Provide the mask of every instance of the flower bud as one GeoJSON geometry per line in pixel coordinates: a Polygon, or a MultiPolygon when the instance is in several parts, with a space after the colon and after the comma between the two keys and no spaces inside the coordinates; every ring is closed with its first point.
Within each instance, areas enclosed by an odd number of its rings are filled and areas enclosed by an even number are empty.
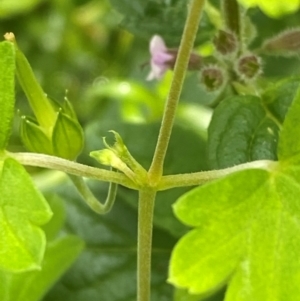
{"type": "Polygon", "coordinates": [[[253,54],[247,54],[242,56],[238,59],[238,60],[236,64],[235,69],[237,73],[241,79],[246,81],[255,79],[258,75],[262,73],[262,66],[260,57],[257,56],[253,54]]]}
{"type": "Polygon", "coordinates": [[[280,33],[274,37],[266,40],[263,44],[261,49],[269,54],[277,55],[288,56],[298,55],[300,52],[300,28],[294,28],[296,29],[287,30],[280,33]]]}
{"type": "Polygon", "coordinates": [[[147,179],[147,172],[133,157],[128,150],[121,137],[118,133],[114,131],[109,131],[114,134],[115,142],[112,146],[108,145],[105,138],[103,138],[104,145],[106,146],[106,149],[94,151],[90,152],[90,156],[94,158],[103,165],[107,165],[115,168],[121,171],[129,177],[130,179],[138,184],[144,183],[147,179]]]}
{"type": "Polygon", "coordinates": [[[238,48],[238,42],[235,34],[227,31],[221,30],[219,30],[217,36],[214,37],[213,42],[217,51],[221,54],[224,55],[231,55],[229,54],[237,53],[236,52],[238,48]]]}
{"type": "Polygon", "coordinates": [[[61,104],[49,99],[36,79],[33,71],[27,59],[18,47],[15,37],[13,32],[5,35],[6,40],[10,41],[15,46],[16,52],[16,72],[19,83],[25,94],[34,114],[35,118],[31,118],[23,116],[21,121],[20,134],[24,144],[28,150],[53,155],[72,160],[76,158],[81,151],[83,146],[83,131],[78,121],[75,113],[70,102],[65,98],[63,104],[61,104]]]}
{"type": "Polygon", "coordinates": [[[102,150],[94,151],[90,152],[90,156],[97,160],[100,163],[104,165],[110,166],[121,171],[128,176],[131,180],[135,181],[135,175],[133,171],[115,154],[115,152],[110,149],[104,149],[102,150]]]}
{"type": "Polygon", "coordinates": [[[200,73],[200,81],[202,85],[203,85],[207,92],[214,92],[221,89],[225,83],[226,79],[225,73],[223,69],[216,65],[210,65],[203,67],[200,73]]]}

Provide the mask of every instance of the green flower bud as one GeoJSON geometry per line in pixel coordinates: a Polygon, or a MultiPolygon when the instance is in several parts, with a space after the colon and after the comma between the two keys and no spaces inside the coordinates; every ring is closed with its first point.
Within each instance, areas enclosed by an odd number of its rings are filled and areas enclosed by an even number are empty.
{"type": "Polygon", "coordinates": [[[109,131],[114,134],[115,142],[112,146],[108,145],[105,138],[103,138],[103,142],[107,148],[103,150],[94,151],[90,153],[90,156],[94,158],[103,165],[107,165],[115,168],[121,171],[125,174],[132,180],[136,183],[139,184],[145,183],[147,179],[147,172],[133,157],[128,150],[123,141],[121,137],[118,133],[114,131],[109,131]]]}
{"type": "Polygon", "coordinates": [[[296,29],[287,30],[280,33],[274,37],[266,40],[263,44],[262,46],[262,50],[271,55],[291,56],[298,55],[299,55],[300,51],[300,28],[294,28],[296,29]]]}
{"type": "Polygon", "coordinates": [[[44,128],[37,124],[37,123],[33,118],[22,116],[20,128],[20,136],[26,148],[33,152],[43,153],[58,156],[66,159],[73,160],[76,158],[83,148],[83,132],[79,123],[65,114],[61,110],[58,114],[53,130],[51,134],[45,132],[44,128]]]}
{"type": "Polygon", "coordinates": [[[83,131],[77,119],[72,118],[68,115],[63,113],[62,109],[58,114],[57,118],[52,134],[52,140],[53,154],[60,157],[67,159],[74,160],[78,156],[81,151],[83,147],[84,136],[83,135],[83,131]]]}
{"type": "Polygon", "coordinates": [[[128,176],[131,180],[136,181],[136,177],[134,173],[111,149],[102,149],[104,150],[92,151],[90,154],[90,156],[97,160],[100,163],[104,165],[110,166],[121,171],[128,176]]]}
{"type": "Polygon", "coordinates": [[[213,42],[217,51],[221,54],[224,55],[230,55],[236,53],[238,49],[238,42],[235,34],[227,31],[221,30],[219,30],[217,36],[214,37],[213,42]]]}
{"type": "Polygon", "coordinates": [[[103,138],[104,143],[107,148],[111,150],[124,162],[129,166],[131,170],[140,177],[145,179],[147,176],[147,172],[134,158],[130,153],[124,143],[120,135],[116,132],[112,130],[110,132],[114,134],[115,139],[115,143],[112,147],[107,144],[105,138],[103,138]]]}
{"type": "Polygon", "coordinates": [[[35,119],[26,117],[22,118],[20,130],[21,137],[26,147],[31,151],[55,155],[67,159],[74,160],[82,150],[84,138],[82,129],[78,121],[75,113],[70,102],[65,98],[63,105],[48,98],[44,92],[36,79],[29,63],[24,55],[20,50],[17,45],[14,35],[11,33],[4,35],[6,39],[14,44],[16,49],[16,71],[19,82],[27,98],[35,116],[35,119]]]}
{"type": "Polygon", "coordinates": [[[257,56],[253,54],[248,54],[241,56],[238,60],[235,67],[236,72],[242,80],[247,81],[256,79],[258,75],[262,74],[262,65],[260,57],[257,56]]]}
{"type": "Polygon", "coordinates": [[[208,65],[203,68],[200,73],[200,81],[202,85],[203,85],[207,92],[214,92],[220,90],[224,85],[226,81],[225,71],[218,66],[216,65],[208,65]]]}

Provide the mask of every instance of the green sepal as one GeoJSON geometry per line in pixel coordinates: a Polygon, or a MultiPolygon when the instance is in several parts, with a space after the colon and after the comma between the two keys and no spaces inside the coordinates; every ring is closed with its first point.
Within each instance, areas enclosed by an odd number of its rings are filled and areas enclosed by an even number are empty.
{"type": "Polygon", "coordinates": [[[12,121],[14,114],[14,107],[15,99],[14,95],[15,83],[14,79],[15,67],[15,50],[12,44],[8,42],[2,42],[0,45],[0,108],[1,115],[0,122],[0,150],[5,149],[10,135],[12,125],[12,121]]]}
{"type": "Polygon", "coordinates": [[[51,131],[55,122],[56,118],[56,113],[54,109],[36,78],[32,69],[26,57],[18,47],[13,35],[10,39],[13,41],[16,49],[16,73],[20,84],[23,90],[39,124],[47,131],[51,131]]]}
{"type": "Polygon", "coordinates": [[[73,160],[79,155],[83,147],[84,141],[84,136],[83,131],[78,121],[75,120],[60,111],[57,116],[57,120],[54,127],[52,135],[52,139],[53,153],[55,155],[66,159],[73,160]]]}
{"type": "Polygon", "coordinates": [[[30,177],[25,170],[19,163],[12,159],[8,158],[3,163],[0,176],[0,234],[1,232],[0,247],[1,252],[0,261],[0,269],[12,272],[19,272],[40,269],[44,254],[46,243],[45,235],[40,226],[48,222],[52,216],[52,212],[48,204],[40,192],[34,186],[30,177]]]}
{"type": "Polygon", "coordinates": [[[52,149],[51,140],[47,134],[45,132],[42,127],[41,127],[37,124],[33,118],[22,116],[20,126],[20,134],[22,141],[27,149],[30,151],[34,152],[47,154],[52,155],[53,153],[52,149]]]}
{"type": "Polygon", "coordinates": [[[66,96],[64,99],[62,103],[58,101],[48,97],[48,99],[51,103],[53,107],[54,107],[56,112],[63,111],[61,112],[73,119],[77,121],[77,116],[71,103],[66,96]]]}

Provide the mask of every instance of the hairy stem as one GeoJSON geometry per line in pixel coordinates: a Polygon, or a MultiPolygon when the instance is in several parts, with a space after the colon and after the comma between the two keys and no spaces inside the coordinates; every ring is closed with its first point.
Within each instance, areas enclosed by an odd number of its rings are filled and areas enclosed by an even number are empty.
{"type": "Polygon", "coordinates": [[[88,206],[95,212],[99,214],[105,214],[109,212],[114,204],[117,192],[117,184],[113,183],[109,184],[108,194],[106,199],[103,204],[97,199],[87,185],[82,177],[75,176],[73,175],[69,175],[69,177],[83,198],[83,199],[88,206]]]}
{"type": "Polygon", "coordinates": [[[111,182],[117,183],[132,189],[138,189],[138,186],[127,177],[123,174],[117,172],[105,170],[105,169],[96,168],[53,156],[35,153],[7,153],[7,156],[13,158],[23,165],[28,166],[34,166],[46,168],[57,170],[73,175],[77,176],[86,177],[100,181],[111,182]]]}
{"type": "Polygon", "coordinates": [[[183,174],[170,175],[162,177],[157,190],[165,190],[177,187],[185,187],[189,186],[202,185],[206,183],[220,178],[236,172],[248,169],[256,169],[273,170],[277,168],[278,162],[267,160],[261,160],[255,161],[223,169],[199,172],[183,174]]]}
{"type": "Polygon", "coordinates": [[[173,126],[178,102],[181,92],[191,51],[193,47],[194,42],[198,28],[202,10],[206,0],[193,0],[191,3],[180,46],[174,70],[174,74],[165,108],[162,122],[156,147],[152,163],[149,172],[149,180],[151,185],[155,186],[159,181],[163,173],[163,165],[173,126]]]}
{"type": "Polygon", "coordinates": [[[137,301],[150,301],[151,283],[151,263],[152,241],[153,214],[156,192],[155,190],[149,189],[144,189],[139,192],[139,199],[138,222],[138,241],[137,280],[137,301]]]}
{"type": "Polygon", "coordinates": [[[240,27],[240,15],[239,6],[237,2],[237,0],[222,0],[222,7],[223,17],[226,25],[228,29],[229,29],[233,32],[240,38],[240,32],[241,34],[240,27]]]}

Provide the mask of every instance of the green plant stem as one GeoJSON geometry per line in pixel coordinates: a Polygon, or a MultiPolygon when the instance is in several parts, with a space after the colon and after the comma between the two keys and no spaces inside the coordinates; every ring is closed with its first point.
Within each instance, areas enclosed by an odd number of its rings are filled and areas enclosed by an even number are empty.
{"type": "Polygon", "coordinates": [[[84,181],[82,177],[75,176],[73,175],[69,175],[69,177],[73,183],[76,187],[79,193],[82,195],[83,199],[88,206],[95,212],[99,214],[105,214],[109,212],[114,204],[117,192],[117,184],[113,183],[110,183],[107,197],[104,203],[103,204],[97,199],[84,181]]]}
{"type": "Polygon", "coordinates": [[[13,158],[23,165],[40,167],[58,170],[69,174],[83,177],[87,177],[93,179],[101,181],[109,182],[113,182],[124,186],[133,189],[138,189],[140,188],[125,175],[117,172],[105,170],[105,169],[96,168],[53,156],[35,153],[6,153],[7,157],[13,158]]]}
{"type": "Polygon", "coordinates": [[[163,172],[163,165],[173,126],[177,107],[183,84],[189,59],[197,32],[201,15],[205,2],[205,0],[193,0],[190,5],[188,15],[183,34],[174,70],[174,74],[171,85],[170,90],[166,104],[158,139],[152,163],[148,173],[150,185],[154,186],[159,182],[163,172]]]}
{"type": "Polygon", "coordinates": [[[152,242],[153,213],[155,200],[156,192],[155,190],[145,188],[145,189],[140,190],[139,195],[138,223],[138,248],[137,271],[137,301],[150,301],[151,285],[151,264],[152,242]]]}
{"type": "Polygon", "coordinates": [[[221,4],[223,15],[224,20],[227,27],[229,29],[236,34],[240,41],[240,36],[241,32],[240,27],[240,16],[239,5],[236,0],[222,0],[222,6],[221,4]]]}
{"type": "Polygon", "coordinates": [[[180,174],[164,176],[159,183],[158,190],[165,190],[177,187],[185,187],[189,186],[202,185],[206,183],[220,178],[236,172],[248,169],[256,169],[273,170],[278,167],[278,162],[274,161],[266,160],[258,160],[260,161],[255,161],[243,164],[237,165],[233,167],[217,170],[199,172],[184,174],[180,174]]]}

